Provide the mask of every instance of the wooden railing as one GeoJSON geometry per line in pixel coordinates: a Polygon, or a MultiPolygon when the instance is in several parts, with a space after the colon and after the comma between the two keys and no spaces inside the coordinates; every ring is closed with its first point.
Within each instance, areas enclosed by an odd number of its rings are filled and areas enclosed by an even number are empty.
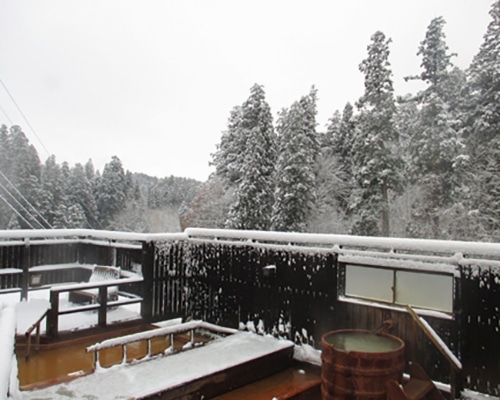
{"type": "Polygon", "coordinates": [[[51,337],[57,337],[59,332],[58,323],[60,315],[83,312],[87,311],[98,310],[98,325],[104,328],[107,324],[107,312],[108,308],[137,303],[142,302],[142,297],[122,292],[118,293],[129,298],[115,301],[108,301],[108,288],[128,284],[140,283],[144,280],[140,277],[131,277],[119,279],[102,281],[103,282],[82,283],[58,286],[54,287],[50,289],[50,303],[51,307],[48,313],[47,320],[47,335],[51,337]],[[99,293],[99,302],[95,304],[90,304],[60,310],[60,295],[61,293],[88,289],[98,289],[99,293]]]}
{"type": "Polygon", "coordinates": [[[100,359],[100,351],[115,347],[121,347],[122,351],[122,355],[121,359],[123,364],[127,362],[127,353],[126,346],[129,344],[143,341],[147,341],[147,349],[145,358],[149,358],[152,354],[151,349],[151,340],[160,337],[169,337],[170,348],[166,352],[173,353],[174,340],[176,335],[184,334],[189,332],[190,336],[189,347],[194,347],[195,343],[194,332],[200,329],[219,334],[228,335],[237,333],[238,330],[219,326],[202,321],[189,321],[191,322],[177,324],[125,336],[106,340],[95,344],[86,348],[87,352],[94,353],[93,369],[97,369],[101,368],[100,359]]]}
{"type": "Polygon", "coordinates": [[[49,310],[47,309],[30,327],[26,330],[25,335],[27,343],[25,359],[28,360],[30,356],[31,351],[32,339],[32,332],[36,329],[36,338],[35,349],[38,350],[40,345],[41,328],[41,324],[43,320],[48,316],[49,310]]]}
{"type": "Polygon", "coordinates": [[[415,322],[422,330],[446,360],[450,367],[450,398],[455,399],[458,393],[457,386],[457,377],[456,375],[462,371],[462,364],[460,361],[428,323],[420,316],[419,316],[411,306],[407,305],[407,310],[415,322]]]}

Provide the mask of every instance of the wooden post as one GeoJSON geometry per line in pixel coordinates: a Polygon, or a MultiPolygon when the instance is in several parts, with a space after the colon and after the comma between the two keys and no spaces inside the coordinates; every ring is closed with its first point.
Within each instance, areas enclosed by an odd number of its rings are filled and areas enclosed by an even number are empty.
{"type": "Polygon", "coordinates": [[[98,312],[98,325],[101,327],[106,327],[107,323],[107,290],[107,286],[102,286],[100,287],[99,288],[99,298],[100,306],[98,312]]]}
{"type": "Polygon", "coordinates": [[[29,358],[31,349],[31,334],[26,333],[27,341],[27,347],[25,357],[26,362],[29,358]]]}
{"type": "Polygon", "coordinates": [[[101,367],[100,362],[100,352],[101,351],[98,350],[94,351],[94,370],[99,368],[101,367]]]}
{"type": "Polygon", "coordinates": [[[127,360],[127,355],[126,344],[123,344],[122,347],[122,364],[126,364],[127,360]]]}
{"type": "Polygon", "coordinates": [[[143,300],[141,304],[141,315],[144,320],[148,322],[152,321],[153,317],[153,278],[155,251],[154,243],[150,242],[142,242],[142,272],[143,276],[142,289],[142,294],[143,300]]]}
{"type": "Polygon", "coordinates": [[[50,301],[51,307],[48,312],[47,319],[47,336],[54,338],[58,336],[58,326],[59,304],[59,292],[51,290],[50,293],[50,301]]]}
{"type": "Polygon", "coordinates": [[[30,261],[30,242],[29,238],[25,238],[24,242],[25,242],[23,250],[22,261],[22,269],[23,271],[21,281],[21,299],[26,301],[28,299],[29,285],[29,270],[31,262],[30,261]]]}
{"type": "Polygon", "coordinates": [[[40,337],[41,331],[40,327],[41,321],[42,320],[38,321],[36,329],[36,348],[34,348],[38,351],[40,347],[40,337]]]}

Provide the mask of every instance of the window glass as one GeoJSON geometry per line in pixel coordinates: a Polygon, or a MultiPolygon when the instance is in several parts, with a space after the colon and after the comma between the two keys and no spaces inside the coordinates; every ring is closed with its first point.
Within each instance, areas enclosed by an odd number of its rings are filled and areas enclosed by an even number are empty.
{"type": "Polygon", "coordinates": [[[380,300],[388,302],[393,302],[393,293],[392,289],[393,283],[393,276],[394,274],[392,270],[377,268],[366,267],[350,265],[346,265],[345,274],[345,294],[362,298],[380,300]]]}
{"type": "Polygon", "coordinates": [[[401,271],[396,271],[396,303],[404,305],[408,304],[414,306],[452,312],[453,308],[453,276],[445,275],[428,274],[415,272],[401,271]]]}

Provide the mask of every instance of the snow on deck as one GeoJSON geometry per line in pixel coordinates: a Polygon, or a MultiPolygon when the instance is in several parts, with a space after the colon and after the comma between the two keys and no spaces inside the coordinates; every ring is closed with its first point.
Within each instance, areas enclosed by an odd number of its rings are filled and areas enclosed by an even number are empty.
{"type": "Polygon", "coordinates": [[[68,383],[64,383],[38,390],[22,392],[22,400],[49,398],[54,400],[72,398],[89,398],[109,399],[141,397],[179,386],[192,381],[227,369],[257,358],[294,346],[292,342],[259,335],[248,332],[240,332],[233,335],[210,342],[202,347],[166,356],[146,360],[131,364],[119,365],[106,369],[100,369],[92,374],[78,378],[68,383]]]}
{"type": "MultiPolygon", "coordinates": [[[[20,301],[20,294],[16,293],[0,294],[0,307],[9,305],[15,307],[17,316],[17,334],[23,335],[30,326],[38,320],[43,309],[50,306],[49,299],[50,293],[50,289],[41,289],[43,290],[29,291],[29,301],[20,301]]],[[[98,325],[98,313],[94,310],[59,316],[59,331],[72,331],[87,328],[98,325]]],[[[121,322],[140,318],[140,304],[130,304],[108,309],[107,318],[109,324],[120,321],[121,322]]],[[[68,301],[68,293],[60,293],[60,309],[62,310],[79,306],[68,301]]],[[[43,321],[40,327],[42,333],[45,333],[46,327],[45,321],[43,321]]]]}

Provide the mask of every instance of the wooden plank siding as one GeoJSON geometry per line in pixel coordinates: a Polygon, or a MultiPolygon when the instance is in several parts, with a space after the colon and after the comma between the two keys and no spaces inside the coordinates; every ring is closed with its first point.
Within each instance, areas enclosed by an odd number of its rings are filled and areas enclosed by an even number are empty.
{"type": "MultiPolygon", "coordinates": [[[[338,269],[337,256],[334,252],[293,249],[287,250],[268,248],[251,244],[223,244],[196,242],[161,243],[156,249],[154,286],[156,287],[154,320],[176,317],[203,319],[214,323],[235,327],[241,324],[257,326],[262,321],[265,331],[287,337],[297,342],[304,341],[319,346],[321,336],[329,330],[340,329],[376,329],[384,320],[391,319],[394,323],[393,333],[406,341],[406,360],[419,362],[434,380],[445,383],[450,381],[450,367],[441,354],[414,322],[404,309],[371,306],[338,300],[342,269],[338,269]],[[276,268],[265,269],[268,265],[276,268]]],[[[498,269],[483,267],[462,267],[455,281],[454,317],[450,319],[430,316],[424,317],[450,348],[464,362],[464,370],[459,378],[461,387],[497,396],[500,394],[500,356],[498,344],[500,340],[499,323],[500,298],[499,294],[500,276],[498,269]]]]}

